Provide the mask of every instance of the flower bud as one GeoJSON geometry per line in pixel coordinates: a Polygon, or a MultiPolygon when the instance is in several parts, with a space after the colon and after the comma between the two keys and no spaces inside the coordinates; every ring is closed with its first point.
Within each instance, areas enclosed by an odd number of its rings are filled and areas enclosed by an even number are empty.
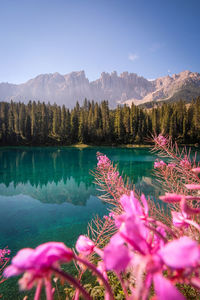
{"type": "Polygon", "coordinates": [[[92,241],[87,237],[83,235],[80,235],[76,243],[76,250],[80,253],[84,255],[88,255],[92,253],[95,246],[94,242],[92,241]]]}

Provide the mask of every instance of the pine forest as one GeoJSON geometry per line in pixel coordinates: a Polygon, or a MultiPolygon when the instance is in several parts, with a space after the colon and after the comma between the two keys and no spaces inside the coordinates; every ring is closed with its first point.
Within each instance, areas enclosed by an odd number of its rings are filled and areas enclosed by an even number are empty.
{"type": "Polygon", "coordinates": [[[115,109],[109,109],[108,101],[103,101],[99,104],[85,99],[84,103],[81,107],[78,102],[71,111],[64,106],[61,107],[56,104],[52,105],[34,101],[27,104],[13,102],[9,103],[5,102],[0,102],[0,145],[71,145],[75,144],[108,145],[143,144],[148,143],[148,139],[152,132],[156,134],[160,133],[169,135],[180,143],[185,144],[197,144],[200,140],[200,123],[199,119],[200,111],[200,96],[189,104],[181,100],[175,103],[168,103],[149,109],[141,108],[134,105],[130,107],[126,106],[119,106],[115,109]]]}

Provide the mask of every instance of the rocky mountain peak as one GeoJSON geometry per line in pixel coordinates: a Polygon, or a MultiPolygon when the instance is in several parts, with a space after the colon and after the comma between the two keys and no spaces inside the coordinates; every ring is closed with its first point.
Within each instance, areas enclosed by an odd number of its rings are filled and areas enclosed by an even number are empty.
{"type": "Polygon", "coordinates": [[[83,70],[63,75],[59,73],[41,74],[23,84],[15,85],[7,83],[0,83],[0,101],[11,101],[9,100],[29,102],[29,100],[42,101],[53,103],[55,102],[60,105],[64,104],[68,107],[74,107],[77,100],[82,104],[85,98],[97,101],[108,100],[111,107],[115,107],[119,103],[124,104],[122,103],[132,104],[130,103],[140,104],[152,101],[169,100],[173,98],[178,93],[187,90],[187,96],[200,95],[200,74],[186,70],[179,73],[158,78],[154,80],[148,80],[141,76],[139,76],[135,73],[124,72],[119,75],[114,71],[110,73],[102,72],[100,78],[90,83],[83,70]]]}

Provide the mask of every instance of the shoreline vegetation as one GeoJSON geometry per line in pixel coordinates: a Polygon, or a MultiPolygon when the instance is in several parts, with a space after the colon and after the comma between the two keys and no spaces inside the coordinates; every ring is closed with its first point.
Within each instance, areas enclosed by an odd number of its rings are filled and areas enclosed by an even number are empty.
{"type": "Polygon", "coordinates": [[[77,101],[74,108],[70,110],[64,106],[53,105],[34,101],[27,104],[14,102],[0,102],[0,146],[72,146],[81,148],[91,146],[138,147],[148,147],[151,143],[151,133],[157,135],[161,133],[171,137],[180,145],[199,145],[200,137],[200,124],[199,120],[200,110],[200,96],[189,105],[181,100],[175,103],[162,104],[151,109],[141,108],[132,104],[132,106],[119,106],[115,109],[110,109],[107,100],[100,103],[91,102],[86,99],[81,107],[77,101]]]}
{"type": "MultiPolygon", "coordinates": [[[[76,143],[78,144],[66,145],[59,145],[53,144],[55,145],[49,144],[50,145],[46,144],[45,145],[39,144],[28,144],[10,145],[0,145],[0,149],[2,148],[6,148],[25,147],[29,148],[30,147],[53,147],[72,148],[78,148],[80,149],[97,147],[122,148],[150,148],[154,145],[152,143],[144,144],[82,144],[76,143]]],[[[179,147],[189,147],[200,148],[200,144],[196,143],[194,144],[179,144],[179,147]]]]}
{"type": "MultiPolygon", "coordinates": [[[[150,148],[154,145],[151,143],[147,143],[149,144],[120,144],[122,145],[116,144],[110,144],[112,145],[104,144],[100,145],[90,144],[91,145],[85,144],[77,144],[66,146],[63,147],[79,148],[83,148],[98,147],[109,147],[126,148],[150,148]]],[[[198,143],[194,143],[196,144],[179,144],[180,148],[182,146],[190,147],[194,147],[199,148],[200,146],[198,143]]]]}

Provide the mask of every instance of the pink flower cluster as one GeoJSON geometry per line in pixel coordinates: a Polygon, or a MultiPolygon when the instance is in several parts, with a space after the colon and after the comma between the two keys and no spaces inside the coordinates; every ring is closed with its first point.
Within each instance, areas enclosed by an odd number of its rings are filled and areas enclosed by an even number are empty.
{"type": "Polygon", "coordinates": [[[190,161],[189,161],[187,156],[185,156],[180,162],[180,166],[183,167],[187,168],[191,168],[191,164],[190,161]]]}
{"type": "MultiPolygon", "coordinates": [[[[158,299],[185,299],[176,288],[173,281],[173,277],[176,273],[176,282],[187,282],[194,271],[197,271],[200,265],[200,249],[198,243],[190,238],[185,236],[168,242],[166,237],[167,235],[164,224],[160,223],[156,227],[156,221],[148,216],[148,205],[145,197],[143,194],[139,202],[132,191],[129,196],[124,194],[121,198],[120,202],[123,208],[123,214],[114,216],[116,224],[118,230],[116,234],[112,236],[107,246],[103,249],[102,262],[105,266],[105,270],[113,270],[119,277],[121,272],[133,272],[137,276],[145,274],[146,278],[138,288],[134,289],[133,295],[134,299],[143,299],[144,295],[148,293],[153,282],[158,299]],[[171,278],[167,279],[162,273],[167,271],[171,274],[171,278]]],[[[91,253],[95,250],[94,243],[85,237],[78,240],[76,247],[79,252],[84,255],[91,253]]],[[[124,285],[130,287],[128,281],[124,285]]],[[[140,282],[143,279],[138,277],[140,282]]],[[[129,291],[124,291],[127,295],[129,291]]]]}
{"type": "Polygon", "coordinates": [[[4,282],[7,279],[3,278],[2,274],[4,269],[8,263],[10,259],[9,256],[11,252],[9,249],[5,248],[4,249],[0,249],[0,284],[4,282]]]}
{"type": "Polygon", "coordinates": [[[166,163],[162,160],[158,161],[160,160],[156,160],[154,163],[154,167],[155,169],[158,168],[162,168],[166,167],[166,163]]]}
{"type": "Polygon", "coordinates": [[[168,141],[167,138],[160,134],[158,136],[154,138],[155,143],[156,143],[161,146],[165,146],[166,145],[168,141]]]}
{"type": "Polygon", "coordinates": [[[11,251],[9,249],[5,248],[4,249],[0,249],[0,264],[4,263],[4,262],[9,260],[9,256],[8,258],[7,255],[10,255],[11,251]]]}
{"type": "Polygon", "coordinates": [[[98,161],[97,166],[100,168],[108,168],[110,165],[110,161],[106,155],[102,155],[99,153],[97,153],[97,157],[98,161]]]}
{"type": "MultiPolygon", "coordinates": [[[[200,197],[198,196],[185,196],[184,194],[180,194],[166,193],[165,196],[160,196],[160,200],[161,200],[167,203],[176,203],[180,205],[180,210],[179,212],[171,210],[172,218],[173,225],[180,228],[184,227],[188,227],[189,225],[194,226],[200,233],[200,227],[198,223],[194,221],[192,217],[193,215],[200,214],[200,208],[194,208],[189,205],[189,202],[193,200],[198,201],[200,201],[200,197]]],[[[200,190],[200,185],[188,185],[187,183],[186,187],[189,189],[196,190],[200,190]]]]}
{"type": "Polygon", "coordinates": [[[169,168],[175,168],[176,166],[176,164],[174,163],[170,163],[166,166],[169,168]]]}
{"type": "Polygon", "coordinates": [[[50,299],[51,291],[51,287],[50,278],[53,271],[53,267],[58,267],[60,262],[68,262],[72,260],[74,255],[71,249],[67,248],[63,243],[55,242],[50,242],[38,246],[36,249],[26,248],[19,251],[15,257],[11,260],[11,265],[7,267],[4,271],[4,276],[7,278],[12,276],[16,276],[24,272],[24,276],[20,279],[19,283],[22,290],[30,289],[36,284],[38,285],[38,289],[36,290],[36,294],[40,295],[42,283],[45,282],[46,286],[47,299],[50,299]]]}

